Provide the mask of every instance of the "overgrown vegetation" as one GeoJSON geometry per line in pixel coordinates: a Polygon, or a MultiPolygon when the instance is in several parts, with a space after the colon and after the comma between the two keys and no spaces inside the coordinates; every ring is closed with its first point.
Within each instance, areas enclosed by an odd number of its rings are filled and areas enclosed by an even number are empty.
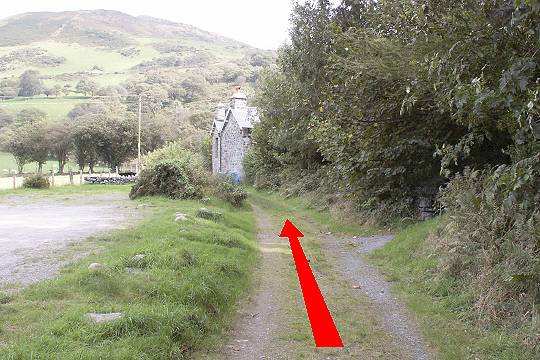
{"type": "Polygon", "coordinates": [[[24,188],[35,189],[46,189],[50,187],[50,183],[47,176],[45,176],[41,174],[36,174],[25,177],[23,181],[23,186],[24,188]]]}
{"type": "Polygon", "coordinates": [[[442,263],[437,274],[454,284],[449,291],[467,299],[463,308],[490,324],[504,324],[521,327],[529,335],[522,339],[527,346],[538,347],[539,311],[539,234],[540,118],[539,114],[540,40],[540,2],[504,0],[481,2],[470,0],[447,2],[432,0],[420,2],[396,1],[345,0],[334,9],[327,0],[296,4],[292,17],[291,42],[279,51],[278,66],[261,76],[258,99],[263,121],[254,131],[254,145],[246,161],[247,177],[258,187],[283,190],[290,194],[307,193],[334,194],[333,198],[349,200],[362,212],[384,223],[396,218],[416,218],[418,204],[436,202],[441,188],[445,189],[440,200],[441,210],[448,212],[449,222],[438,241],[442,263]]]}
{"type": "Polygon", "coordinates": [[[139,197],[160,195],[175,199],[200,199],[204,197],[212,196],[224,200],[237,207],[241,207],[247,198],[247,192],[238,185],[231,182],[229,178],[212,177],[207,168],[205,168],[202,156],[187,149],[178,140],[148,154],[144,160],[145,168],[141,173],[137,182],[131,190],[130,196],[133,200],[139,197]]]}
{"type": "MultiPolygon", "coordinates": [[[[196,214],[202,203],[194,201],[181,201],[155,197],[138,200],[148,212],[146,218],[128,230],[122,230],[94,240],[98,252],[65,269],[57,279],[43,282],[12,296],[0,295],[0,331],[2,335],[0,359],[50,358],[77,359],[117,358],[174,359],[190,358],[192,351],[208,349],[217,343],[223,330],[234,314],[235,303],[248,287],[255,259],[255,229],[251,212],[247,209],[237,209],[218,200],[205,205],[222,213],[222,219],[218,222],[197,218],[196,214]],[[122,318],[113,322],[97,324],[87,319],[86,314],[92,312],[122,312],[122,318]],[[187,215],[188,220],[176,223],[173,216],[179,210],[187,215]],[[103,269],[96,272],[89,271],[88,264],[98,262],[104,265],[103,269]]],[[[104,186],[91,186],[82,190],[87,192],[118,191],[104,186]]],[[[61,193],[68,190],[56,190],[61,193]]]]}

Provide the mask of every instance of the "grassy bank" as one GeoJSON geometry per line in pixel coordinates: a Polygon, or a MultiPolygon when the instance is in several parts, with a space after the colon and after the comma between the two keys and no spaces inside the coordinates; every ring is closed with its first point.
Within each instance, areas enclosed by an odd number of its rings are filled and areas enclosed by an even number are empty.
{"type": "MultiPolygon", "coordinates": [[[[249,285],[251,271],[257,258],[254,243],[255,235],[254,222],[249,208],[235,209],[222,202],[201,203],[194,201],[175,201],[162,198],[146,198],[138,201],[146,213],[146,217],[129,229],[91,240],[102,250],[63,270],[58,278],[37,284],[16,295],[0,294],[0,359],[178,359],[189,357],[192,351],[212,347],[219,339],[224,326],[231,319],[236,301],[249,285]],[[124,316],[115,322],[95,324],[86,319],[86,314],[91,312],[104,313],[121,312],[124,316]],[[195,213],[202,206],[221,211],[224,219],[217,222],[196,218],[195,213]],[[103,263],[106,268],[97,272],[89,272],[88,265],[94,262],[103,263]],[[173,217],[177,211],[188,215],[188,221],[175,222],[173,217]],[[132,256],[144,254],[144,260],[135,261],[132,256]]],[[[70,186],[41,193],[20,190],[19,194],[36,196],[70,194],[70,186]]],[[[125,187],[84,186],[82,190],[87,192],[126,191],[125,187]]]]}
{"type": "Polygon", "coordinates": [[[398,233],[394,240],[373,254],[373,260],[395,284],[395,291],[399,296],[417,316],[425,337],[438,351],[441,359],[478,359],[511,360],[540,359],[540,355],[536,354],[522,346],[517,339],[512,336],[514,330],[492,327],[484,327],[469,319],[465,299],[452,293],[448,280],[437,280],[435,273],[438,262],[437,256],[428,251],[427,239],[431,233],[435,232],[443,220],[437,219],[411,226],[398,233]]]}

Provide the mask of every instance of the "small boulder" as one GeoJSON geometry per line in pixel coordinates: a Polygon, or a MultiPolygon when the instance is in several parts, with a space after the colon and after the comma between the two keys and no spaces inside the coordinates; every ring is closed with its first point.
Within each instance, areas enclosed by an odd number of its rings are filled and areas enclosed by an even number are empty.
{"type": "Polygon", "coordinates": [[[180,221],[184,221],[188,220],[187,215],[182,213],[176,213],[175,217],[175,221],[177,222],[180,221]]]}
{"type": "Polygon", "coordinates": [[[88,319],[95,323],[99,323],[110,322],[115,321],[121,318],[124,315],[121,313],[89,313],[85,315],[88,319]]]}
{"type": "Polygon", "coordinates": [[[103,270],[104,269],[104,265],[99,263],[93,263],[88,266],[88,270],[91,272],[99,272],[103,270]]]}
{"type": "Polygon", "coordinates": [[[146,255],[144,254],[138,254],[134,256],[133,256],[131,260],[134,262],[142,262],[146,257],[146,255]]]}

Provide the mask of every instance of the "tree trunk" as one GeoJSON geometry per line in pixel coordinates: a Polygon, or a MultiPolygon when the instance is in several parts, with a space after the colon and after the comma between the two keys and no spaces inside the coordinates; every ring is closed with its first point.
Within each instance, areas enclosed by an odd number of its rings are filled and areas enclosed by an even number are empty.
{"type": "Polygon", "coordinates": [[[66,160],[61,160],[63,161],[58,161],[59,171],[58,169],[59,174],[63,174],[64,173],[65,161],[66,160]]]}
{"type": "Polygon", "coordinates": [[[41,174],[42,174],[43,164],[44,163],[38,163],[38,173],[41,174]]]}

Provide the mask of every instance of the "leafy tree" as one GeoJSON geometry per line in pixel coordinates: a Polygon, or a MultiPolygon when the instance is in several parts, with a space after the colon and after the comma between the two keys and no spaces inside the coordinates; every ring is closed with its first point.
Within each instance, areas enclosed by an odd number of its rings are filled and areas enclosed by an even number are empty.
{"type": "Polygon", "coordinates": [[[29,97],[41,94],[44,90],[44,86],[42,81],[39,77],[39,72],[32,70],[27,70],[20,75],[19,82],[19,87],[18,96],[24,96],[29,97]]]}
{"type": "Polygon", "coordinates": [[[89,79],[85,78],[86,79],[81,79],[77,84],[75,88],[76,92],[77,92],[86,96],[91,94],[91,96],[95,95],[99,88],[99,85],[95,82],[89,79]]]}
{"type": "Polygon", "coordinates": [[[73,149],[73,140],[72,136],[73,132],[73,123],[69,121],[65,120],[64,121],[47,126],[47,141],[50,145],[50,149],[51,155],[55,158],[58,163],[58,172],[63,174],[66,162],[67,164],[69,152],[73,149]]]}

